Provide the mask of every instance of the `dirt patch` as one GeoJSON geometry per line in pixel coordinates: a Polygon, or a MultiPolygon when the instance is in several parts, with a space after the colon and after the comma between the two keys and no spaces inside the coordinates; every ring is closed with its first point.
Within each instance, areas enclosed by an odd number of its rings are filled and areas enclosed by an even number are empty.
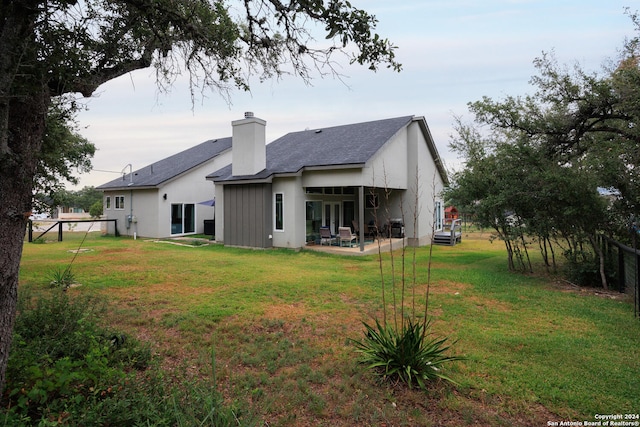
{"type": "MultiPolygon", "coordinates": [[[[432,294],[447,294],[454,295],[457,293],[459,294],[471,288],[473,286],[466,283],[450,281],[437,281],[439,282],[432,283],[429,287],[429,292],[432,294]]],[[[419,290],[425,293],[427,286],[427,284],[421,284],[419,290]]]]}
{"type": "Polygon", "coordinates": [[[267,314],[266,312],[264,318],[276,319],[290,321],[295,320],[299,320],[308,315],[307,309],[304,303],[300,302],[299,303],[287,304],[274,304],[270,305],[267,314]]]}
{"type": "Polygon", "coordinates": [[[619,300],[627,300],[632,298],[632,296],[627,294],[612,290],[605,290],[601,288],[581,287],[565,280],[554,280],[550,282],[549,287],[550,287],[564,293],[572,293],[584,295],[590,295],[608,299],[619,300]]]}

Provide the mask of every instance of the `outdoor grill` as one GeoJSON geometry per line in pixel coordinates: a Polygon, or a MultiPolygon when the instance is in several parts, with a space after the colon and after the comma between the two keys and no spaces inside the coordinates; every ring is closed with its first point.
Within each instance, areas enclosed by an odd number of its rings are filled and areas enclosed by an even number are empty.
{"type": "Polygon", "coordinates": [[[404,223],[402,219],[403,218],[392,218],[389,223],[390,229],[390,236],[393,238],[403,238],[404,236],[404,223]]]}

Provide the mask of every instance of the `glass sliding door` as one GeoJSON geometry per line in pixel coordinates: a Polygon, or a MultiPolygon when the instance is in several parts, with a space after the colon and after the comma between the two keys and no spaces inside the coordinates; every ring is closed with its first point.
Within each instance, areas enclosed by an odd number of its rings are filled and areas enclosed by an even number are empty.
{"type": "Polygon", "coordinates": [[[195,204],[184,204],[184,233],[195,233],[195,204]]]}
{"type": "Polygon", "coordinates": [[[182,204],[171,204],[171,234],[182,234],[183,230],[182,223],[183,225],[183,219],[182,204]]]}
{"type": "Polygon", "coordinates": [[[195,233],[195,204],[171,204],[171,235],[176,234],[195,233]]]}

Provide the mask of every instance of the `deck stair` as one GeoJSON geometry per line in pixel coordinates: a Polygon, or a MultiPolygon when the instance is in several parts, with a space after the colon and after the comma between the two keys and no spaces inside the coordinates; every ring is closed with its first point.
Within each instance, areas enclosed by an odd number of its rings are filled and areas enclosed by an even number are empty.
{"type": "Polygon", "coordinates": [[[457,219],[452,221],[451,224],[446,225],[444,229],[435,233],[433,240],[434,244],[454,246],[456,243],[460,243],[462,239],[461,226],[461,220],[457,219]]]}

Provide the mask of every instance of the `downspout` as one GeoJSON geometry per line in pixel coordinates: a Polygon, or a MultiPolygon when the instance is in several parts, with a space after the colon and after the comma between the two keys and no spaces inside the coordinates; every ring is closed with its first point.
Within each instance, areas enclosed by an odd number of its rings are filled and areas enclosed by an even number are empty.
{"type": "Polygon", "coordinates": [[[135,241],[137,237],[137,220],[135,223],[133,220],[133,190],[130,190],[130,216],[131,222],[135,224],[134,239],[135,241]]]}
{"type": "MultiPolygon", "coordinates": [[[[132,226],[133,220],[133,190],[130,189],[130,214],[128,219],[125,218],[128,232],[132,226]]],[[[129,175],[130,177],[128,186],[133,186],[133,177],[132,164],[130,163],[125,166],[121,172],[123,174],[122,178],[125,179],[125,171],[128,166],[129,169],[129,175]]],[[[136,231],[134,231],[134,240],[137,233],[137,223],[136,226],[136,231]]]]}
{"type": "Polygon", "coordinates": [[[358,213],[359,229],[360,252],[364,252],[365,243],[364,240],[364,211],[365,213],[364,204],[364,186],[360,186],[359,189],[359,215],[358,213]]]}

